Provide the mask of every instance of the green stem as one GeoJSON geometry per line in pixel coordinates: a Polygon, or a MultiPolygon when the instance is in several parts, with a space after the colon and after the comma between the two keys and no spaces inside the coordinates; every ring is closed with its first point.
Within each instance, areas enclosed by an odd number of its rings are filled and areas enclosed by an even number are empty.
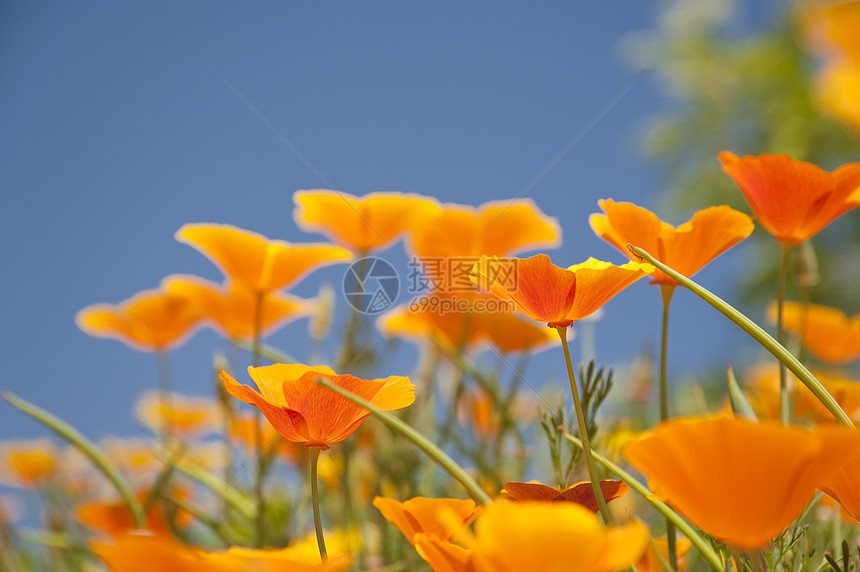
{"type": "Polygon", "coordinates": [[[200,483],[218,495],[234,509],[240,514],[249,519],[255,518],[255,512],[253,500],[214,474],[202,468],[188,462],[179,460],[175,466],[177,470],[200,483]]]}
{"type": "Polygon", "coordinates": [[[409,440],[440,466],[448,472],[450,476],[460,483],[469,494],[478,504],[489,505],[492,501],[486,493],[468,473],[432,441],[398,418],[381,410],[367,401],[343,388],[328,382],[320,378],[317,382],[352,402],[368,410],[377,418],[387,426],[409,440]]]}
{"type": "MultiPolygon", "coordinates": [[[[647,501],[662,515],[671,520],[678,530],[686,536],[715,571],[724,572],[723,564],[708,542],[703,538],[695,528],[665,503],[656,499],[650,490],[631,475],[615,464],[597,453],[593,453],[594,459],[606,468],[626,482],[628,486],[639,494],[647,501]]],[[[576,437],[565,432],[564,437],[576,446],[584,450],[584,443],[576,437]]]]}
{"type": "Polygon", "coordinates": [[[853,427],[853,423],[833,398],[815,377],[782,345],[756,324],[732,306],[703,287],[657,260],[645,250],[629,244],[628,249],[634,254],[650,263],[695,294],[716,309],[748,334],[782,363],[802,382],[831,413],[836,419],[846,425],[853,427]]]}
{"type": "MultiPolygon", "coordinates": [[[[669,406],[667,372],[668,329],[669,317],[669,312],[672,296],[675,290],[676,284],[660,284],[662,306],[661,346],[659,380],[660,398],[660,420],[665,421],[669,419],[669,406]]],[[[677,571],[676,538],[676,529],[671,520],[667,519],[666,528],[667,534],[668,560],[672,570],[677,571]]]]}
{"type": "MultiPolygon", "coordinates": [[[[255,485],[254,489],[257,503],[256,516],[256,547],[261,548],[265,543],[265,525],[264,464],[262,460],[263,450],[262,422],[260,410],[255,407],[254,415],[255,452],[257,464],[255,478],[255,485]]],[[[259,367],[263,308],[265,292],[258,292],[255,299],[254,326],[252,352],[252,364],[254,368],[259,367]]]]}
{"type": "Polygon", "coordinates": [[[77,447],[114,486],[125,501],[131,513],[138,528],[143,528],[145,524],[145,519],[143,511],[128,484],[95,445],[70,425],[42,409],[30,403],[11,394],[5,393],[1,397],[14,407],[37,420],[58,434],[77,447]]]}
{"type": "Polygon", "coordinates": [[[173,427],[171,421],[171,417],[173,409],[172,404],[172,376],[170,366],[169,357],[166,350],[160,349],[155,352],[158,372],[159,392],[159,400],[162,411],[160,416],[161,430],[161,442],[165,455],[169,451],[169,447],[173,437],[173,427]]]}
{"type": "Polygon", "coordinates": [[[322,562],[324,563],[328,560],[321,520],[319,501],[318,484],[318,462],[321,451],[321,447],[309,447],[311,493],[313,509],[314,522],[317,541],[322,562]]]}
{"type": "Polygon", "coordinates": [[[562,344],[578,425],[583,445],[583,455],[594,495],[605,524],[611,526],[614,522],[603,495],[593,458],[587,430],[587,425],[580,398],[573,368],[567,340],[567,326],[560,326],[556,328],[562,344]]]}
{"type": "MultiPolygon", "coordinates": [[[[779,268],[777,302],[777,340],[780,345],[785,346],[784,313],[785,291],[788,262],[793,246],[783,243],[779,268]]],[[[780,363],[779,369],[780,389],[780,413],[781,419],[784,424],[789,424],[791,420],[790,402],[787,381],[787,370],[784,363],[780,363]]]]}

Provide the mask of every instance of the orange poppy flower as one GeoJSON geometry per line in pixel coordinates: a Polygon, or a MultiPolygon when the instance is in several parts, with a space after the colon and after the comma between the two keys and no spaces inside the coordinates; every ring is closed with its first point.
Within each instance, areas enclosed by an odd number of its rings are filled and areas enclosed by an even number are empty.
{"type": "Polygon", "coordinates": [[[245,385],[240,385],[225,371],[221,371],[220,376],[228,392],[239,400],[258,407],[279,433],[288,441],[304,443],[306,447],[319,447],[325,450],[329,444],[340,442],[348,436],[370,415],[369,411],[356,405],[319,384],[316,380],[322,380],[343,388],[363,398],[382,410],[391,410],[403,408],[414,402],[414,386],[407,377],[391,376],[385,379],[365,380],[346,374],[338,375],[328,367],[322,366],[313,367],[297,364],[276,364],[269,366],[247,369],[262,394],[245,385]]]}
{"type": "MultiPolygon", "coordinates": [[[[598,512],[598,505],[590,481],[583,481],[561,490],[536,482],[509,482],[504,484],[501,493],[502,497],[514,501],[543,501],[572,502],[584,506],[593,512],[598,512]]],[[[608,480],[600,480],[600,488],[607,503],[629,493],[629,487],[624,481],[608,480]]]]}
{"type": "Polygon", "coordinates": [[[819,483],[819,489],[837,501],[848,514],[856,520],[860,521],[860,490],[857,485],[857,477],[860,472],[860,454],[856,453],[852,455],[847,455],[845,460],[836,471],[829,475],[819,483]]]}
{"type": "MultiPolygon", "coordinates": [[[[664,572],[668,563],[668,541],[664,538],[653,538],[648,548],[640,559],[635,564],[637,572],[664,572]]],[[[692,542],[686,538],[679,538],[676,543],[676,547],[677,569],[682,572],[688,569],[689,564],[685,556],[689,551],[692,546],[692,542]]]]}
{"type": "Polygon", "coordinates": [[[408,250],[417,257],[430,258],[490,255],[504,256],[530,250],[559,247],[561,240],[561,230],[557,220],[542,213],[530,199],[520,199],[512,201],[493,201],[474,207],[456,204],[444,204],[436,216],[426,220],[424,224],[409,229],[408,250]]]}
{"type": "Polygon", "coordinates": [[[59,451],[52,442],[44,439],[0,442],[0,483],[18,488],[25,489],[37,488],[45,485],[57,472],[59,468],[59,451]]]}
{"type": "Polygon", "coordinates": [[[746,156],[741,158],[728,151],[718,154],[723,170],[734,179],[762,226],[778,240],[787,245],[796,245],[811,237],[837,217],[860,204],[860,163],[846,164],[830,173],[810,163],[792,159],[785,155],[764,154],[759,156],[746,156]]]}
{"type": "Polygon", "coordinates": [[[388,498],[376,496],[372,504],[382,513],[383,517],[397,527],[414,546],[414,536],[421,534],[443,541],[449,541],[471,523],[480,513],[480,509],[472,499],[464,500],[448,498],[433,498],[417,497],[401,502],[388,498]]]}
{"type": "Polygon", "coordinates": [[[185,297],[154,289],[141,292],[116,305],[106,304],[91,305],[79,311],[75,319],[79,328],[92,336],[117,339],[135,349],[142,351],[162,351],[176,346],[184,342],[196,329],[201,323],[202,317],[196,305],[185,297]]]}
{"type": "Polygon", "coordinates": [[[139,420],[147,427],[157,432],[161,431],[166,425],[170,427],[170,434],[187,439],[193,438],[211,432],[216,428],[219,417],[217,407],[211,398],[205,397],[191,397],[174,393],[146,392],[139,399],[136,406],[136,413],[139,420]]]}
{"type": "Polygon", "coordinates": [[[860,131],[860,100],[857,96],[860,91],[860,43],[857,32],[860,27],[860,3],[853,1],[822,2],[803,2],[800,11],[800,24],[813,51],[818,52],[824,59],[824,63],[815,80],[815,91],[819,104],[825,111],[860,131]]]}
{"type": "Polygon", "coordinates": [[[105,438],[98,442],[99,448],[116,467],[127,476],[136,479],[154,474],[161,469],[162,463],[156,452],[156,444],[150,440],[127,438],[123,439],[115,438],[105,438]]]}
{"type": "MultiPolygon", "coordinates": [[[[750,401],[760,418],[779,420],[781,397],[780,393],[779,368],[778,364],[768,363],[754,368],[749,375],[750,401]]],[[[860,382],[820,372],[814,372],[817,379],[843,410],[852,420],[860,421],[860,382]]],[[[799,419],[810,419],[816,423],[836,422],[833,415],[803,383],[789,373],[790,382],[794,388],[794,418],[799,419]]]]}
{"type": "Polygon", "coordinates": [[[388,192],[372,193],[361,197],[330,190],[304,190],[295,192],[293,197],[296,204],[294,218],[299,227],[308,232],[320,232],[331,240],[356,252],[363,253],[389,246],[406,230],[421,224],[427,219],[438,214],[440,210],[437,200],[410,193],[388,192]]]}
{"type": "Polygon", "coordinates": [[[345,555],[334,556],[325,563],[320,562],[319,555],[312,561],[304,554],[289,547],[278,550],[259,550],[235,547],[223,552],[206,552],[180,542],[169,535],[160,533],[152,534],[138,531],[109,539],[97,539],[88,541],[91,550],[106,563],[112,572],[148,572],[152,570],[175,572],[233,572],[237,570],[252,570],[256,572],[275,572],[285,570],[296,572],[343,572],[351,566],[351,559],[345,555]]]}
{"type": "MultiPolygon", "coordinates": [[[[114,501],[93,501],[81,504],[76,508],[76,517],[79,522],[90,528],[111,537],[115,537],[134,530],[138,528],[133,516],[124,500],[114,501]]],[[[146,515],[146,529],[153,532],[169,534],[172,530],[163,506],[158,503],[153,503],[146,515]]],[[[193,514],[180,509],[173,518],[173,526],[186,527],[193,519],[193,514]]],[[[141,505],[147,498],[150,492],[146,489],[138,492],[136,496],[141,505]]],[[[180,499],[187,498],[188,492],[178,490],[173,492],[180,499]]]]}
{"type": "Polygon", "coordinates": [[[645,550],[649,536],[647,527],[636,521],[621,527],[603,527],[597,517],[587,509],[574,503],[523,502],[518,503],[498,502],[490,505],[476,523],[476,533],[469,549],[425,535],[416,535],[415,546],[419,553],[435,571],[469,572],[519,572],[525,570],[539,570],[543,572],[607,572],[621,570],[636,562],[645,550]]]}
{"type": "Polygon", "coordinates": [[[456,348],[462,345],[471,346],[484,342],[493,346],[503,353],[527,351],[540,351],[559,341],[555,333],[524,320],[504,307],[506,303],[513,307],[513,303],[502,301],[492,295],[481,293],[467,299],[445,292],[436,292],[426,298],[417,298],[407,305],[401,305],[382,315],[377,322],[378,328],[387,336],[394,335],[405,338],[421,341],[431,337],[447,348],[456,348]],[[463,303],[463,310],[442,308],[449,305],[454,309],[459,302],[463,303]],[[479,311],[472,308],[485,309],[479,311]]]}
{"type": "Polygon", "coordinates": [[[407,250],[413,257],[413,263],[419,268],[423,286],[428,290],[455,291],[466,293],[479,291],[469,279],[469,271],[482,254],[506,256],[529,250],[558,247],[561,242],[561,231],[557,220],[542,213],[531,200],[492,201],[477,207],[454,204],[444,204],[439,214],[408,230],[407,250]]]}
{"type": "Polygon", "coordinates": [[[256,293],[263,293],[285,288],[296,282],[311,270],[328,265],[351,260],[353,255],[343,248],[328,244],[292,244],[284,241],[270,240],[262,235],[228,225],[210,224],[186,224],[176,232],[176,239],[193,247],[209,258],[231,280],[256,293]]]}
{"type": "Polygon", "coordinates": [[[625,458],[638,470],[648,477],[649,485],[657,496],[675,508],[703,531],[730,545],[745,549],[761,548],[789,527],[812,498],[820,481],[835,470],[846,452],[860,449],[860,431],[842,426],[819,427],[814,432],[773,422],[758,423],[726,416],[714,416],[700,419],[680,419],[661,423],[657,428],[629,442],[624,451],[625,458]]]}
{"type": "Polygon", "coordinates": [[[502,299],[512,300],[523,314],[535,320],[547,323],[549,327],[567,326],[593,313],[623,289],[637,280],[654,271],[654,267],[649,264],[630,262],[622,266],[617,266],[591,258],[585,262],[565,269],[555,266],[546,255],[541,254],[525,259],[508,259],[483,257],[474,267],[470,277],[474,282],[502,299]]]}
{"type": "MultiPolygon", "coordinates": [[[[785,301],[783,313],[783,322],[785,330],[800,337],[804,346],[817,357],[825,362],[845,364],[853,361],[860,357],[860,314],[849,317],[839,309],[821,305],[785,301]]],[[[776,319],[776,304],[769,308],[769,316],[774,323],[776,319]]]]}
{"type": "MultiPolygon", "coordinates": [[[[165,278],[162,282],[162,289],[167,292],[188,298],[198,306],[202,315],[211,322],[217,331],[223,336],[230,339],[248,339],[254,336],[257,300],[255,295],[249,290],[231,283],[221,285],[193,276],[175,275],[165,278]]],[[[312,314],[316,309],[315,301],[307,300],[281,292],[275,291],[266,296],[260,318],[261,336],[267,336],[293,319],[312,314]]]]}
{"type": "MultiPolygon", "coordinates": [[[[625,202],[617,203],[611,199],[598,201],[605,214],[591,214],[589,223],[596,234],[620,250],[628,257],[634,257],[627,248],[627,244],[633,244],[656,256],[659,260],[685,276],[690,277],[719,255],[751,234],[755,225],[749,216],[724,205],[712,207],[696,212],[690,220],[676,228],[662,221],[653,213],[632,203],[625,202]]],[[[652,283],[675,284],[673,280],[660,271],[656,270],[651,276],[652,283]]]]}
{"type": "MultiPolygon", "coordinates": [[[[262,432],[262,441],[265,451],[273,453],[277,458],[295,465],[299,464],[303,457],[301,447],[295,443],[281,438],[279,434],[271,424],[260,424],[259,428],[262,432]]],[[[252,456],[256,455],[256,438],[257,424],[254,416],[240,414],[233,417],[230,422],[229,435],[232,441],[239,443],[248,455],[252,456]]]]}

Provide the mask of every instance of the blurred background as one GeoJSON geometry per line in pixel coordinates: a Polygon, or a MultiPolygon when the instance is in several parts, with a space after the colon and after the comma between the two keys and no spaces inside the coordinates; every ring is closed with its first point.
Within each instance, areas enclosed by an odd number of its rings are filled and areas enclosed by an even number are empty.
{"type": "MultiPolygon", "coordinates": [[[[798,29],[796,10],[781,1],[633,2],[610,0],[597,3],[308,3],[154,2],[133,6],[99,2],[4,2],[0,8],[0,212],[3,375],[0,390],[21,396],[60,416],[90,437],[145,434],[132,413],[139,394],[156,386],[156,360],[116,341],[92,338],[75,327],[74,314],[88,304],[121,301],[174,273],[192,273],[220,282],[222,274],[199,253],[173,239],[179,226],[192,222],[226,223],[290,242],[323,240],[296,228],[292,193],[300,189],[333,188],[356,195],[377,191],[407,191],[472,205],[525,196],[562,224],[564,244],[549,255],[562,267],[593,257],[621,264],[626,259],[592,233],[587,221],[601,197],[636,202],[677,225],[709,205],[727,203],[749,212],[734,184],[719,169],[716,153],[727,148],[741,155],[783,151],[830,169],[857,156],[856,140],[848,127],[817,106],[813,85],[817,61],[798,29]]],[[[680,387],[723,378],[725,365],[749,363],[762,354],[753,341],[688,292],[675,296],[670,329],[670,383],[680,387]]],[[[659,294],[643,280],[608,304],[593,329],[597,362],[617,369],[616,381],[622,389],[631,364],[659,349],[659,294]]],[[[761,229],[698,274],[698,280],[762,322],[770,298],[778,248],[761,229]]],[[[223,341],[204,330],[171,354],[175,389],[190,395],[212,395],[212,350],[223,341]]],[[[844,216],[816,242],[825,283],[838,286],[815,295],[850,312],[860,310],[843,292],[858,276],[854,265],[829,263],[826,250],[857,233],[857,212],[844,216]]],[[[533,359],[526,376],[536,388],[557,394],[566,387],[559,348],[533,359]]],[[[291,291],[309,297],[327,282],[337,291],[335,332],[349,316],[340,286],[346,266],[337,266],[313,273],[291,291]]],[[[418,352],[408,343],[379,344],[380,375],[411,373],[418,352]]],[[[0,408],[0,439],[38,437],[47,431],[4,403],[0,408]]],[[[302,361],[308,355],[307,320],[298,320],[267,340],[302,361]]],[[[382,254],[406,275],[406,259],[399,244],[382,254]]],[[[331,356],[342,336],[335,335],[323,354],[331,356]]],[[[857,249],[845,246],[843,261],[857,249]]]]}

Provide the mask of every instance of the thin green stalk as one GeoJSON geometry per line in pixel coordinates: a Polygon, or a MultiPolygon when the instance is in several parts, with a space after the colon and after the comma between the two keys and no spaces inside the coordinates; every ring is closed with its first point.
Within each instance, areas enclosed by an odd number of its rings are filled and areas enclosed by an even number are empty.
{"type": "MultiPolygon", "coordinates": [[[[660,420],[665,421],[669,419],[669,412],[668,408],[669,400],[668,395],[667,368],[668,332],[669,312],[672,296],[675,290],[676,284],[661,284],[660,289],[662,305],[661,346],[659,379],[660,399],[660,420]]],[[[676,536],[676,528],[668,518],[666,523],[668,560],[672,570],[677,571],[676,536]]]]}
{"type": "Polygon", "coordinates": [[[94,444],[71,426],[41,408],[11,394],[5,393],[1,397],[14,407],[37,420],[77,447],[114,486],[126,503],[134,519],[136,526],[142,528],[145,522],[144,514],[128,483],[122,478],[120,474],[94,444]]]}
{"type": "Polygon", "coordinates": [[[594,495],[605,524],[610,525],[614,524],[612,516],[606,504],[595,467],[588,435],[586,421],[582,407],[571,359],[567,339],[567,326],[558,326],[556,330],[560,338],[564,354],[579,430],[583,444],[583,455],[594,495]]]}
{"type": "Polygon", "coordinates": [[[160,434],[163,451],[166,454],[169,450],[170,443],[173,438],[173,428],[171,422],[170,413],[173,409],[172,404],[172,376],[168,354],[166,350],[157,350],[155,353],[157,365],[159,392],[159,399],[162,410],[160,417],[160,434]]]}
{"type": "Polygon", "coordinates": [[[219,477],[212,473],[204,469],[186,461],[178,461],[175,466],[177,470],[202,484],[217,494],[239,513],[249,519],[255,518],[255,506],[253,500],[239,491],[230,484],[224,481],[219,477]]]}
{"type": "MultiPolygon", "coordinates": [[[[256,515],[256,547],[261,548],[265,543],[265,507],[264,484],[265,470],[262,456],[264,451],[262,431],[262,416],[259,408],[254,408],[254,417],[255,451],[257,461],[254,487],[257,504],[256,515]]],[[[252,364],[254,368],[259,367],[263,308],[265,292],[258,292],[255,299],[254,324],[252,352],[252,364]]]]}
{"type": "Polygon", "coordinates": [[[478,504],[487,505],[491,503],[491,499],[470,475],[438,446],[413,428],[396,417],[381,410],[367,401],[343,388],[328,382],[323,379],[318,379],[317,382],[352,402],[368,410],[388,427],[409,440],[440,466],[448,472],[451,477],[461,484],[468,493],[478,504]]]}
{"type": "Polygon", "coordinates": [[[838,420],[844,424],[853,427],[853,423],[833,398],[814,376],[782,345],[756,324],[732,306],[703,287],[657,260],[646,251],[633,245],[628,245],[628,249],[634,254],[650,263],[708,303],[747,333],[763,347],[783,363],[816,397],[831,413],[838,420]]]}
{"type": "MultiPolygon", "coordinates": [[[[780,345],[785,346],[784,314],[785,289],[788,266],[788,260],[794,247],[783,243],[779,268],[777,302],[777,340],[780,345]]],[[[791,420],[790,402],[787,381],[787,370],[785,364],[780,362],[779,370],[780,388],[780,413],[781,419],[784,424],[789,424],[791,420]]]]}
{"type": "MultiPolygon", "coordinates": [[[[351,366],[356,356],[355,347],[355,342],[361,323],[361,313],[352,305],[348,324],[345,333],[344,342],[339,355],[336,368],[339,373],[348,373],[344,370],[351,366]]],[[[367,269],[367,251],[361,251],[357,253],[359,266],[357,272],[359,276],[365,276],[367,269]]]]}
{"type": "Polygon", "coordinates": [[[318,546],[322,562],[324,563],[328,560],[321,520],[318,487],[318,462],[321,451],[321,447],[312,447],[309,449],[311,493],[315,530],[318,546]]]}
{"type": "MultiPolygon", "coordinates": [[[[724,572],[723,564],[708,542],[703,538],[695,528],[666,504],[656,499],[651,491],[643,484],[630,474],[612,462],[595,452],[593,455],[595,460],[627,483],[629,487],[638,493],[662,515],[671,520],[678,530],[686,536],[712,568],[717,572],[724,572]]],[[[576,446],[584,450],[584,443],[578,438],[564,431],[563,436],[576,446]]]]}

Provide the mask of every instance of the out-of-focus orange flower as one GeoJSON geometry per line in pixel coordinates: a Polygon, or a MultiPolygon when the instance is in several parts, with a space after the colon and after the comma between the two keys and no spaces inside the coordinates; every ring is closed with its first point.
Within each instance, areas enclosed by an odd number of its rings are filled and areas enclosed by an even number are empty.
{"type": "Polygon", "coordinates": [[[623,454],[633,466],[648,477],[649,485],[657,496],[678,510],[699,528],[727,544],[745,549],[762,547],[789,527],[812,498],[819,483],[835,470],[844,454],[860,449],[860,431],[842,426],[818,427],[814,432],[773,422],[758,423],[726,416],[714,416],[706,418],[673,420],[661,423],[657,428],[628,443],[623,454]]]}
{"type": "Polygon", "coordinates": [[[240,570],[259,572],[274,572],[288,570],[295,572],[343,572],[351,566],[351,559],[345,555],[332,556],[326,563],[320,562],[318,553],[314,562],[290,547],[278,550],[259,550],[235,547],[223,552],[206,552],[181,543],[169,535],[134,532],[110,539],[91,539],[89,545],[93,552],[102,559],[112,572],[148,572],[155,570],[174,572],[233,572],[240,570]]]}
{"type": "Polygon", "coordinates": [[[629,262],[622,267],[590,258],[585,262],[565,269],[554,265],[546,255],[540,254],[530,258],[520,259],[491,258],[484,256],[475,266],[470,276],[475,283],[504,300],[512,300],[523,314],[535,320],[547,323],[549,327],[567,326],[593,313],[630,284],[654,271],[654,267],[649,264],[629,262]]]}
{"type": "Polygon", "coordinates": [[[425,285],[429,290],[460,291],[466,296],[477,290],[469,279],[469,271],[481,255],[508,256],[529,250],[558,247],[561,242],[561,231],[557,220],[542,213],[531,200],[492,201],[477,207],[454,204],[444,204],[439,214],[408,230],[407,250],[418,262],[425,285]]]}
{"type": "Polygon", "coordinates": [[[539,570],[543,572],[607,572],[621,570],[636,562],[645,550],[649,536],[647,527],[636,521],[621,527],[603,527],[597,517],[586,508],[573,503],[524,502],[518,503],[498,502],[490,505],[476,523],[476,534],[471,546],[466,548],[425,535],[416,535],[415,540],[416,549],[435,571],[469,572],[519,572],[525,570],[539,570]]]}
{"type": "MultiPolygon", "coordinates": [[[[667,569],[668,563],[668,541],[664,538],[653,538],[649,544],[648,548],[640,559],[636,563],[636,568],[637,572],[663,572],[667,569]]],[[[688,569],[688,562],[685,556],[689,551],[692,546],[692,542],[686,538],[679,538],[676,543],[677,570],[683,571],[688,569]]]]}
{"type": "Polygon", "coordinates": [[[431,337],[445,347],[451,349],[487,342],[502,353],[542,350],[559,341],[555,333],[523,319],[506,308],[505,304],[513,307],[513,302],[500,300],[489,294],[479,293],[468,299],[462,299],[453,294],[442,292],[436,292],[425,298],[416,298],[411,304],[399,306],[383,314],[377,321],[379,329],[385,334],[421,341],[431,337]],[[456,309],[459,302],[463,302],[463,310],[456,309]],[[473,311],[474,307],[482,310],[473,311]]]}
{"type": "Polygon", "coordinates": [[[494,410],[493,401],[487,391],[479,388],[465,392],[458,404],[458,419],[462,425],[471,424],[478,439],[483,441],[495,438],[498,434],[500,423],[499,413],[494,410]]]}
{"type": "Polygon", "coordinates": [[[860,488],[857,479],[860,474],[860,454],[846,454],[845,462],[841,463],[837,470],[823,479],[819,484],[819,489],[837,501],[846,512],[856,520],[860,521],[860,488]]]}
{"type": "Polygon", "coordinates": [[[209,397],[193,397],[172,393],[145,392],[137,402],[136,411],[138,419],[147,427],[157,432],[167,425],[170,434],[186,439],[197,437],[210,432],[216,428],[218,420],[218,410],[216,404],[209,397]]]}
{"type": "Polygon", "coordinates": [[[117,339],[135,349],[142,351],[160,351],[169,349],[185,342],[201,323],[202,316],[194,303],[185,297],[155,289],[140,292],[132,297],[116,305],[106,304],[97,304],[86,307],[78,312],[75,319],[79,328],[92,336],[117,339]]]}
{"type": "MultiPolygon", "coordinates": [[[[821,305],[785,301],[783,313],[783,322],[785,330],[800,337],[803,345],[818,358],[826,362],[842,364],[849,363],[860,357],[860,314],[849,317],[839,309],[821,305]]],[[[776,304],[769,308],[769,316],[774,323],[776,319],[776,304]]]]}
{"type": "MultiPolygon", "coordinates": [[[[780,415],[780,400],[779,365],[768,363],[753,368],[749,374],[750,402],[759,418],[777,420],[780,415]]],[[[816,378],[848,416],[853,420],[860,421],[860,382],[835,376],[820,372],[815,372],[816,378]]],[[[789,373],[790,384],[794,389],[793,394],[794,400],[793,405],[794,419],[810,419],[816,423],[836,422],[833,415],[803,383],[789,373]]]]}
{"type": "Polygon", "coordinates": [[[296,205],[294,216],[296,222],[303,230],[322,233],[331,240],[356,252],[363,253],[388,246],[400,237],[403,232],[420,224],[439,213],[440,207],[435,199],[410,193],[390,192],[377,192],[358,197],[345,193],[329,190],[304,190],[295,192],[293,197],[296,205]]]}
{"type": "Polygon", "coordinates": [[[59,468],[59,451],[51,441],[40,439],[35,440],[0,441],[0,484],[26,489],[41,487],[56,474],[59,468]]]}
{"type": "MultiPolygon", "coordinates": [[[[300,446],[295,443],[282,438],[271,424],[260,424],[259,427],[262,432],[262,443],[266,452],[272,452],[278,459],[297,465],[302,461],[303,453],[300,446]]],[[[257,424],[254,416],[240,414],[231,419],[229,433],[231,439],[241,444],[248,455],[256,455],[256,436],[257,424]]]]}
{"type": "Polygon", "coordinates": [[[339,386],[363,398],[382,410],[391,410],[405,407],[414,402],[414,386],[407,377],[391,376],[385,379],[365,380],[346,374],[338,375],[330,368],[323,366],[311,367],[299,364],[276,364],[263,367],[249,367],[248,371],[262,394],[247,386],[239,384],[226,372],[219,373],[228,392],[239,400],[258,407],[279,433],[288,441],[304,443],[306,447],[319,447],[325,450],[332,443],[340,442],[352,433],[370,415],[369,411],[356,405],[320,384],[318,380],[339,386]]]}
{"type": "Polygon", "coordinates": [[[830,173],[810,163],[793,159],[785,155],[768,154],[739,157],[733,153],[725,151],[719,154],[723,171],[734,179],[762,226],[779,241],[790,246],[798,244],[811,237],[840,215],[860,204],[860,163],[848,163],[830,173]]]}
{"type": "MultiPolygon", "coordinates": [[[[176,275],[165,278],[162,282],[162,289],[169,293],[188,298],[197,305],[204,319],[208,320],[221,335],[230,339],[248,339],[254,336],[257,300],[255,294],[243,287],[230,283],[221,285],[193,276],[176,275]]],[[[267,336],[290,321],[313,313],[316,309],[315,301],[304,299],[281,292],[276,291],[268,294],[263,305],[260,317],[260,336],[267,336]]]]}
{"type": "Polygon", "coordinates": [[[437,215],[418,227],[409,229],[408,250],[416,256],[424,258],[435,258],[488,255],[505,256],[529,250],[559,247],[561,240],[561,230],[557,220],[542,213],[530,199],[521,199],[512,201],[492,201],[476,207],[454,204],[445,204],[437,215]]]}
{"type": "Polygon", "coordinates": [[[116,467],[127,476],[135,479],[155,474],[162,466],[161,461],[156,453],[156,445],[151,441],[142,439],[126,438],[122,439],[109,437],[101,440],[98,447],[116,467]]]}
{"type": "MultiPolygon", "coordinates": [[[[582,481],[564,489],[558,489],[536,482],[525,483],[521,482],[509,482],[504,484],[501,493],[502,497],[514,501],[544,501],[571,502],[579,504],[594,512],[598,512],[598,506],[590,481],[582,481]]],[[[600,488],[607,503],[629,493],[629,487],[624,481],[608,480],[600,480],[600,488]]]]}
{"type": "Polygon", "coordinates": [[[434,498],[416,497],[403,502],[383,497],[376,497],[372,504],[382,513],[383,517],[397,527],[414,546],[415,535],[422,534],[446,542],[450,541],[474,520],[480,513],[480,509],[472,499],[464,500],[448,498],[434,498]]]}
{"type": "Polygon", "coordinates": [[[802,3],[799,12],[799,18],[801,29],[805,34],[812,50],[824,58],[824,64],[815,80],[815,92],[820,105],[828,113],[850,125],[855,129],[860,130],[860,40],[857,31],[860,27],[860,1],[813,1],[802,3]]]}
{"type": "Polygon", "coordinates": [[[228,225],[210,224],[186,224],[177,231],[176,239],[193,247],[209,258],[232,281],[256,293],[265,293],[288,287],[314,269],[328,265],[351,260],[352,254],[347,250],[331,244],[293,244],[283,241],[271,240],[262,235],[228,225]]]}
{"type": "MultiPolygon", "coordinates": [[[[115,537],[134,530],[138,528],[133,516],[124,500],[92,501],[79,505],[76,510],[76,517],[79,522],[92,529],[111,537],[115,537]]],[[[156,502],[149,509],[146,515],[146,529],[153,532],[169,534],[171,529],[164,506],[156,502]]],[[[187,526],[193,518],[192,514],[186,511],[178,510],[173,518],[174,525],[181,527],[187,526]]],[[[139,502],[143,503],[151,492],[146,489],[138,492],[136,496],[139,502]]],[[[177,490],[172,492],[181,500],[189,495],[186,491],[177,490]]]]}
{"type": "MultiPolygon", "coordinates": [[[[605,214],[592,214],[589,220],[592,228],[596,234],[617,248],[628,257],[634,257],[627,248],[628,243],[644,249],[659,260],[685,276],[691,277],[709,262],[731,247],[750,235],[755,226],[749,216],[724,205],[712,207],[696,212],[690,220],[676,228],[662,221],[653,213],[628,201],[617,203],[610,199],[598,201],[605,214]]],[[[652,283],[675,284],[673,280],[660,271],[656,269],[651,276],[652,283]]]]}

